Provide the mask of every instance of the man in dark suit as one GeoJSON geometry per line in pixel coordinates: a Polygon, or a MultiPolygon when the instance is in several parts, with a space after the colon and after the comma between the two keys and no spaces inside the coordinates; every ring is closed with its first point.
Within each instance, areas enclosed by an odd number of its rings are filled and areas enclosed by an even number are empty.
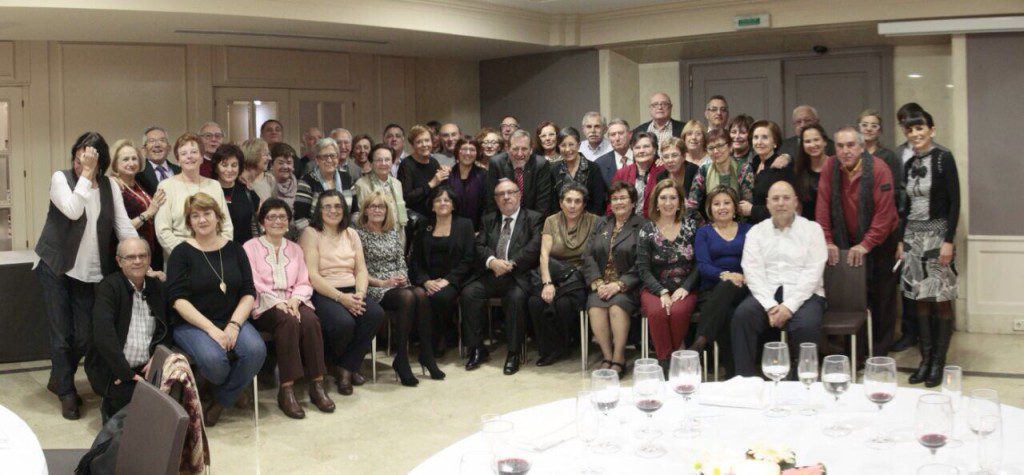
{"type": "MultiPolygon", "coordinates": [[[[788,154],[792,160],[796,160],[797,154],[801,145],[800,136],[803,129],[811,125],[819,124],[819,119],[816,109],[808,105],[799,105],[792,111],[792,122],[796,135],[784,139],[780,145],[779,150],[779,154],[788,154]]],[[[834,143],[830,138],[826,137],[826,156],[836,156],[834,143]]]]}
{"type": "Polygon", "coordinates": [[[489,359],[488,351],[483,345],[483,326],[489,314],[486,307],[490,298],[501,297],[505,320],[505,331],[508,347],[508,353],[503,370],[506,375],[516,374],[521,364],[519,349],[525,335],[525,320],[530,271],[538,265],[542,227],[544,219],[542,214],[519,206],[521,193],[515,182],[507,178],[501,178],[493,189],[499,212],[488,213],[483,217],[480,231],[476,239],[476,257],[474,263],[474,275],[464,287],[460,296],[461,313],[465,327],[463,338],[469,350],[469,359],[465,366],[467,370],[474,370],[489,359]]]}
{"type": "Polygon", "coordinates": [[[613,150],[597,158],[594,163],[598,166],[605,183],[606,189],[610,188],[612,182],[615,174],[618,170],[633,163],[632,150],[628,147],[632,136],[628,122],[620,118],[616,118],[609,123],[607,131],[608,139],[613,150]]]}
{"type": "Polygon", "coordinates": [[[641,124],[632,131],[634,135],[640,132],[649,132],[655,134],[658,139],[658,143],[662,143],[672,137],[678,137],[682,134],[684,123],[677,120],[671,119],[672,108],[673,106],[670,97],[664,93],[657,93],[651,96],[649,103],[649,112],[652,120],[641,124]]]}
{"type": "Polygon", "coordinates": [[[106,276],[96,287],[92,323],[92,343],[85,359],[85,370],[93,390],[102,397],[101,412],[104,422],[130,402],[136,382],[145,378],[155,346],[170,342],[170,334],[167,323],[165,296],[159,279],[145,276],[150,266],[150,250],[146,241],[139,238],[130,238],[119,243],[116,259],[121,271],[106,276]]]}
{"type": "Polygon", "coordinates": [[[136,174],[136,180],[151,197],[155,193],[158,183],[181,172],[180,167],[167,160],[170,148],[166,131],[158,126],[152,126],[145,130],[143,148],[146,158],[143,169],[136,174]]]}
{"type": "MultiPolygon", "coordinates": [[[[491,159],[487,174],[486,190],[494,190],[499,180],[505,178],[511,180],[513,184],[519,185],[521,193],[516,204],[537,212],[545,216],[550,209],[553,190],[552,179],[549,164],[545,158],[532,156],[532,137],[529,132],[519,129],[511,135],[508,154],[498,154],[491,159]]],[[[494,200],[487,200],[486,212],[496,212],[496,204],[494,200]]]]}

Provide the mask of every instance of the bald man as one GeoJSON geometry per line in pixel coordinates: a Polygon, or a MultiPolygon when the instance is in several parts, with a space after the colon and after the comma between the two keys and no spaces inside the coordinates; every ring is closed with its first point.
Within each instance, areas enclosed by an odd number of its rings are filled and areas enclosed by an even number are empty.
{"type": "MultiPolygon", "coordinates": [[[[798,105],[792,112],[792,124],[795,135],[787,138],[781,142],[779,149],[781,154],[787,154],[795,160],[800,146],[801,146],[800,135],[803,129],[811,125],[819,124],[819,117],[815,108],[809,105],[798,105]]],[[[830,138],[826,137],[826,156],[835,156],[835,150],[834,143],[830,138]]]]}
{"type": "Polygon", "coordinates": [[[655,134],[658,139],[658,143],[662,143],[672,137],[680,137],[685,123],[671,118],[673,106],[671,99],[667,94],[659,92],[652,95],[649,101],[648,107],[651,120],[641,124],[633,130],[632,134],[635,135],[640,132],[649,132],[655,134]]]}
{"type": "MultiPolygon", "coordinates": [[[[743,376],[760,376],[762,370],[758,356],[764,332],[788,331],[790,347],[796,349],[803,342],[819,343],[821,336],[821,324],[826,305],[823,283],[823,275],[828,255],[822,226],[801,216],[796,212],[799,201],[794,188],[788,181],[778,181],[769,188],[767,202],[772,217],[752,227],[747,235],[743,250],[742,265],[745,281],[751,293],[735,310],[731,326],[732,340],[736,373],[743,376]]],[[[790,351],[792,359],[799,355],[797,351],[790,351]]]]}

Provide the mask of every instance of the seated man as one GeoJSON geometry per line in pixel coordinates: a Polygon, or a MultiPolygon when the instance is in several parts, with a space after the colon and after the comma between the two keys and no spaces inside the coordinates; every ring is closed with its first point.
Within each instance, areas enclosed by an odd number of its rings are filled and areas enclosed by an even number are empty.
{"type": "Polygon", "coordinates": [[[101,412],[104,422],[130,402],[136,381],[143,380],[148,369],[153,352],[157,345],[171,342],[167,323],[165,294],[160,280],[146,275],[150,267],[151,250],[144,239],[130,238],[118,244],[116,260],[122,271],[109,274],[96,286],[92,320],[92,344],[85,358],[85,371],[94,392],[102,397],[101,412]]]}
{"type": "Polygon", "coordinates": [[[796,209],[799,202],[793,187],[788,181],[778,181],[768,190],[767,203],[771,218],[752,227],[746,237],[742,260],[743,273],[751,293],[734,311],[731,327],[736,374],[743,376],[757,376],[761,374],[759,357],[764,334],[771,329],[784,330],[789,333],[790,354],[793,359],[798,355],[799,344],[804,342],[819,343],[821,335],[821,322],[826,306],[823,284],[823,275],[828,255],[823,231],[819,225],[798,215],[796,209]]]}
{"type": "Polygon", "coordinates": [[[474,370],[489,358],[488,352],[483,346],[482,330],[489,314],[486,307],[490,298],[501,297],[505,318],[505,332],[508,342],[508,354],[504,368],[504,374],[509,375],[516,373],[520,367],[519,348],[525,333],[524,327],[530,271],[538,265],[543,217],[540,213],[520,207],[520,191],[516,183],[507,178],[500,178],[493,194],[499,208],[497,213],[489,213],[483,216],[476,242],[475,274],[463,288],[460,299],[461,313],[465,324],[464,341],[469,350],[469,359],[465,366],[467,370],[474,370]]]}

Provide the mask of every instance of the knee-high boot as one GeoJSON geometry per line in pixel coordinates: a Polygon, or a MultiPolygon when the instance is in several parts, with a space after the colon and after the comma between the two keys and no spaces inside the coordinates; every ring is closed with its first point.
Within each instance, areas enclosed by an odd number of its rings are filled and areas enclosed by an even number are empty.
{"type": "Polygon", "coordinates": [[[909,378],[908,382],[911,384],[918,384],[926,381],[930,374],[930,370],[935,343],[934,338],[934,330],[931,324],[933,319],[928,315],[922,315],[917,315],[919,338],[919,345],[921,356],[921,361],[918,368],[909,378]]]}
{"type": "Polygon", "coordinates": [[[939,386],[942,382],[947,355],[954,329],[954,318],[944,318],[934,317],[937,322],[936,327],[933,331],[932,339],[936,342],[931,355],[931,363],[929,373],[924,385],[929,388],[939,386]]]}

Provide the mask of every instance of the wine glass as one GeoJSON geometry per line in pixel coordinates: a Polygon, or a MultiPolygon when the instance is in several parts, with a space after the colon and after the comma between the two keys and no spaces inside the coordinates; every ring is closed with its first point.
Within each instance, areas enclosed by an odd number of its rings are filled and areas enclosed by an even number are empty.
{"type": "Polygon", "coordinates": [[[882,412],[884,405],[893,399],[897,388],[896,373],[896,361],[890,357],[871,357],[866,360],[863,381],[865,395],[869,400],[877,405],[879,409],[875,434],[867,440],[867,445],[872,448],[879,449],[890,447],[894,440],[884,431],[882,427],[884,422],[882,412]]]}
{"type": "MultiPolygon", "coordinates": [[[[826,392],[834,397],[835,401],[834,408],[838,406],[840,396],[848,390],[851,381],[850,370],[850,361],[848,357],[844,355],[829,355],[824,358],[821,378],[823,386],[826,392]]],[[[824,428],[823,432],[830,437],[843,437],[851,434],[851,428],[835,420],[832,424],[824,428]]]]}
{"type": "Polygon", "coordinates": [[[646,442],[638,447],[636,453],[639,457],[650,458],[662,457],[668,450],[652,441],[661,433],[653,429],[653,413],[662,408],[665,388],[664,379],[664,374],[660,366],[654,365],[640,365],[634,367],[633,376],[633,396],[635,407],[647,415],[646,419],[645,428],[637,432],[646,442]]]}
{"type": "Polygon", "coordinates": [[[962,396],[962,388],[963,372],[961,366],[951,365],[946,365],[943,370],[943,376],[941,392],[949,397],[953,411],[958,412],[960,408],[960,404],[962,396]]]}
{"type": "Polygon", "coordinates": [[[785,342],[769,342],[764,344],[764,350],[762,356],[762,368],[764,375],[774,382],[773,387],[772,406],[764,413],[769,417],[784,417],[790,414],[788,410],[778,405],[778,387],[779,381],[788,375],[790,368],[790,360],[788,346],[785,342]]]}
{"type": "Polygon", "coordinates": [[[797,375],[800,382],[805,385],[806,389],[805,407],[799,412],[803,415],[815,415],[818,411],[811,403],[811,386],[818,380],[819,368],[817,351],[817,347],[816,343],[806,342],[800,344],[800,351],[798,361],[797,375]]]}
{"type": "Polygon", "coordinates": [[[680,350],[672,353],[669,372],[671,386],[675,393],[683,396],[683,418],[681,424],[673,433],[676,437],[685,438],[695,437],[700,434],[700,427],[696,420],[686,417],[686,407],[691,399],[696,393],[701,382],[700,354],[695,351],[689,350],[680,350]]]}
{"type": "Polygon", "coordinates": [[[929,393],[919,397],[916,408],[915,417],[915,432],[918,442],[931,452],[933,462],[919,468],[918,473],[932,471],[947,466],[937,462],[936,455],[938,449],[946,445],[951,436],[953,427],[953,412],[950,399],[946,394],[929,393]]]}
{"type": "Polygon", "coordinates": [[[576,424],[577,436],[583,443],[583,447],[580,459],[583,464],[581,468],[580,473],[584,475],[597,475],[603,472],[592,464],[593,458],[587,452],[593,448],[593,444],[598,438],[600,434],[600,415],[593,402],[593,391],[580,391],[577,396],[576,403],[576,424]]]}
{"type": "MultiPolygon", "coordinates": [[[[617,371],[610,369],[599,369],[592,372],[591,381],[592,401],[595,408],[603,414],[603,422],[608,422],[609,414],[618,404],[620,396],[620,383],[617,371]]],[[[610,453],[618,450],[618,447],[610,437],[602,441],[594,444],[594,450],[598,453],[610,453]]]]}
{"type": "Polygon", "coordinates": [[[993,434],[997,433],[1001,425],[1001,409],[997,391],[990,389],[975,389],[970,392],[967,407],[967,422],[971,431],[978,436],[979,454],[978,452],[979,463],[982,473],[995,473],[1001,460],[1001,440],[988,440],[997,438],[993,434]]]}

